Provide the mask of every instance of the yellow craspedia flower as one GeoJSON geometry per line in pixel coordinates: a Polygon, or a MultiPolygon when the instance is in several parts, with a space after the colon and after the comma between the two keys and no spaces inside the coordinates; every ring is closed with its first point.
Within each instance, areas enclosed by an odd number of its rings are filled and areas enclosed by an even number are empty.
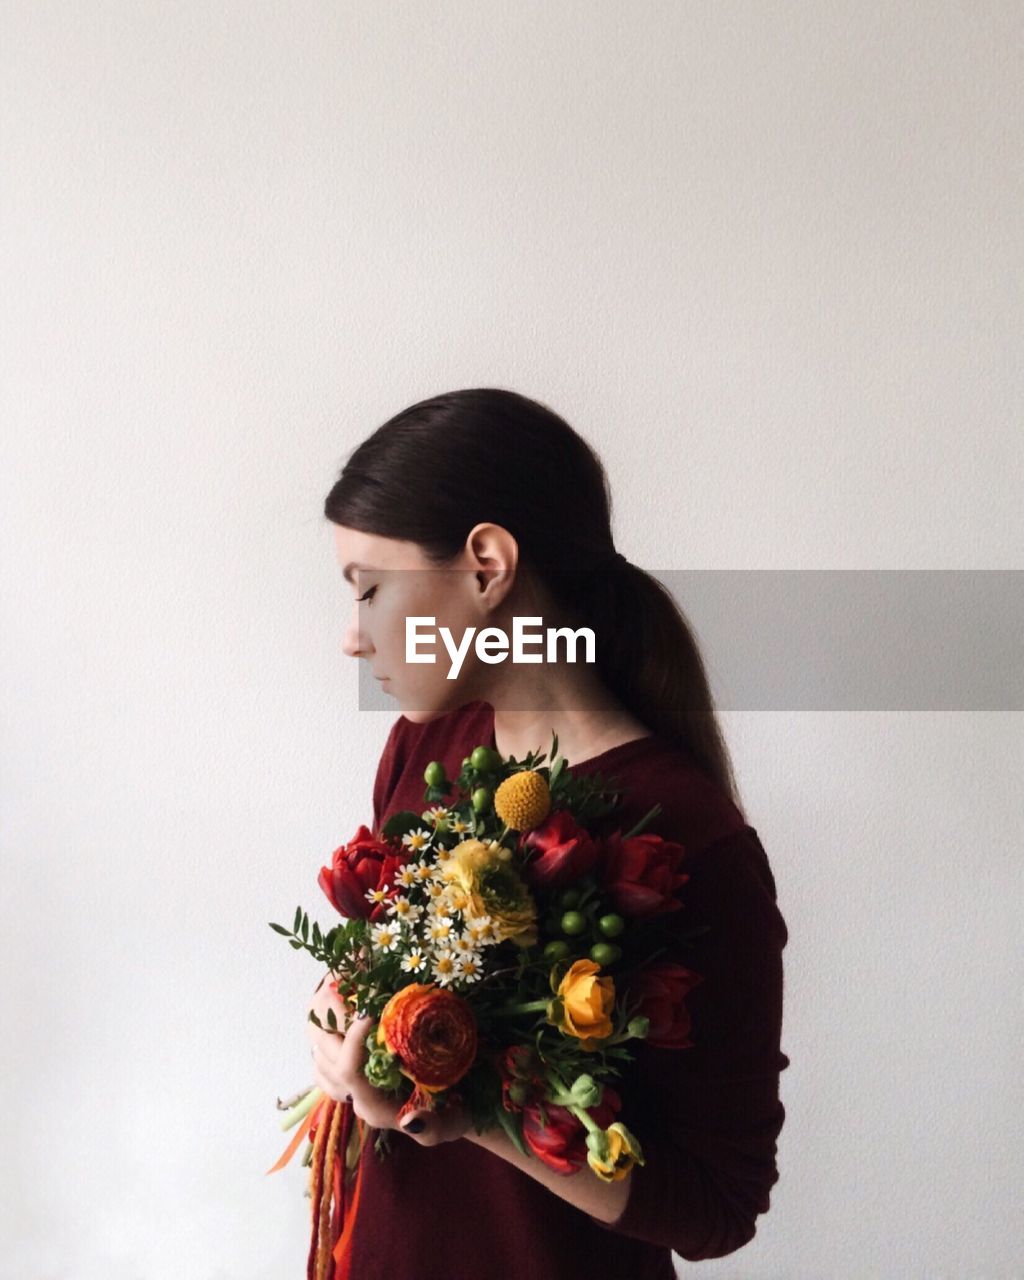
{"type": "Polygon", "coordinates": [[[588,1165],[601,1180],[608,1182],[621,1180],[627,1176],[635,1164],[645,1164],[639,1141],[622,1123],[617,1122],[610,1125],[603,1135],[607,1142],[600,1144],[602,1150],[596,1151],[588,1144],[588,1165]]]}
{"type": "Polygon", "coordinates": [[[547,817],[551,808],[551,797],[548,783],[541,774],[532,770],[524,770],[513,774],[502,782],[495,791],[493,801],[495,812],[503,823],[512,830],[519,832],[529,831],[540,825],[547,817]]]}

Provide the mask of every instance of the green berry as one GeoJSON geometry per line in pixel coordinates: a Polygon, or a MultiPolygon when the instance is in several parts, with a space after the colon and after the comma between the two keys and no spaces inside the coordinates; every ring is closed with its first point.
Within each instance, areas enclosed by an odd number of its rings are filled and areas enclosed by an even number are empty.
{"type": "Polygon", "coordinates": [[[472,792],[472,805],[475,812],[479,813],[483,812],[490,806],[491,802],[492,794],[489,788],[483,787],[479,787],[472,792]]]}
{"type": "Polygon", "coordinates": [[[598,927],[601,933],[606,937],[617,937],[622,933],[625,926],[625,921],[620,915],[613,913],[602,916],[598,921],[598,927]]]}
{"type": "Polygon", "coordinates": [[[543,954],[545,959],[553,963],[566,958],[570,953],[570,948],[568,943],[563,940],[553,940],[545,946],[543,954]]]}
{"type": "Polygon", "coordinates": [[[470,761],[473,768],[481,772],[491,771],[497,767],[494,760],[495,754],[489,747],[483,745],[475,747],[470,756],[470,761]]]}
{"type": "Polygon", "coordinates": [[[566,890],[561,896],[560,901],[561,906],[567,910],[575,908],[579,905],[582,896],[580,890],[574,888],[566,890]]]}
{"type": "Polygon", "coordinates": [[[560,923],[563,932],[568,935],[573,936],[581,934],[586,929],[586,919],[580,912],[571,910],[564,913],[560,923]]]}
{"type": "Polygon", "coordinates": [[[429,763],[424,772],[424,780],[428,786],[435,787],[441,787],[446,781],[446,771],[443,763],[439,761],[433,761],[429,763]]]}
{"type": "Polygon", "coordinates": [[[461,770],[464,772],[471,767],[471,760],[469,756],[462,758],[461,765],[461,770]]]}
{"type": "Polygon", "coordinates": [[[607,966],[616,962],[621,957],[621,949],[617,946],[604,942],[600,942],[591,947],[589,954],[591,960],[598,965],[607,966]]]}

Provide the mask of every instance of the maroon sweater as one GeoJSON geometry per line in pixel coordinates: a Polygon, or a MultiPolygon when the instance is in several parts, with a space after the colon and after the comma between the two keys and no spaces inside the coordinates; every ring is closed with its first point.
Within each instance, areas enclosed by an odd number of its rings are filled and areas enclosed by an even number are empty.
{"type": "MultiPolygon", "coordinates": [[[[620,1218],[609,1227],[567,1202],[500,1157],[464,1139],[428,1148],[395,1133],[383,1161],[368,1140],[363,1153],[362,1188],[353,1241],[352,1275],[360,1280],[474,1280],[494,1274],[524,1280],[564,1280],[574,1276],[664,1280],[674,1277],[672,1250],[690,1261],[718,1257],[736,1251],[755,1235],[755,1218],[769,1209],[769,1191],[778,1179],[776,1141],[786,1116],[779,1095],[779,1074],[790,1062],[780,1050],[783,986],[782,950],[788,938],[769,864],[755,829],[685,753],[656,736],[630,741],[570,767],[628,789],[615,813],[591,829],[626,831],[657,802],[663,809],[646,829],[681,842],[687,848],[683,869],[691,877],[679,892],[685,906],[671,918],[713,926],[677,959],[705,977],[687,996],[693,1048],[664,1051],[634,1041],[637,1058],[622,1076],[623,1119],[641,1142],[647,1163],[631,1171],[629,1199],[620,1218]]],[[[449,777],[458,777],[462,759],[476,744],[494,745],[492,706],[477,700],[420,726],[400,715],[387,738],[374,786],[374,831],[395,811],[423,809],[423,768],[432,759],[444,761],[449,777]]]]}

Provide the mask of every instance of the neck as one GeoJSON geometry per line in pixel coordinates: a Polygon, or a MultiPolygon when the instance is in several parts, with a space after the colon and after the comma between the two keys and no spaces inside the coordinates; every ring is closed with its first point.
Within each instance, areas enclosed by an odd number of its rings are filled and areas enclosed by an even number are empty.
{"type": "Polygon", "coordinates": [[[553,732],[558,735],[558,751],[571,763],[587,759],[649,732],[648,728],[627,710],[597,677],[592,669],[566,666],[508,666],[498,675],[489,667],[487,685],[473,696],[489,702],[494,710],[495,747],[502,756],[521,759],[532,751],[550,752],[553,732]]]}

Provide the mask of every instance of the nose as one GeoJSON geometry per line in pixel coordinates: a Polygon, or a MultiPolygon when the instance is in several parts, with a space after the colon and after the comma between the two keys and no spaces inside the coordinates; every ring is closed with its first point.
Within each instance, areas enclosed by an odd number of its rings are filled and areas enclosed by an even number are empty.
{"type": "Polygon", "coordinates": [[[342,645],[343,652],[349,657],[356,658],[368,656],[372,651],[372,646],[365,635],[359,630],[359,611],[358,606],[354,611],[354,616],[345,629],[342,645]]]}

